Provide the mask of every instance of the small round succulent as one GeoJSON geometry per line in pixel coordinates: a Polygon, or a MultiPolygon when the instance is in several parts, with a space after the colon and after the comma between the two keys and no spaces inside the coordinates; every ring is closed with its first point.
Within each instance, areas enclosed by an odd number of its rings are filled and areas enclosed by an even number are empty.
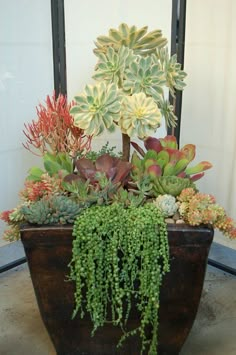
{"type": "Polygon", "coordinates": [[[122,105],[122,116],[119,122],[119,125],[123,133],[127,134],[130,137],[135,136],[135,135],[142,139],[149,136],[155,132],[160,125],[161,118],[161,114],[156,104],[152,98],[148,98],[144,93],[138,93],[131,96],[124,97],[122,105]]]}
{"type": "Polygon", "coordinates": [[[114,84],[107,85],[103,82],[93,85],[86,85],[84,92],[80,95],[75,97],[76,104],[71,108],[70,112],[74,118],[74,125],[84,130],[85,134],[89,135],[96,136],[102,133],[106,127],[109,132],[113,132],[115,128],[114,122],[119,120],[120,116],[121,99],[121,95],[116,85],[114,84]]]}
{"type": "Polygon", "coordinates": [[[177,212],[178,208],[178,204],[176,201],[175,197],[171,195],[165,194],[166,195],[161,195],[159,196],[153,201],[154,205],[160,209],[164,216],[165,217],[171,217],[177,212]]]}

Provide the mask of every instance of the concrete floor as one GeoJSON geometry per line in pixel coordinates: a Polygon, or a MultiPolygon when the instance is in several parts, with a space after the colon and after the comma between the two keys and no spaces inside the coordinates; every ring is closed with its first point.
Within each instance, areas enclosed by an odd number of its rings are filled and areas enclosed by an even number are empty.
{"type": "MultiPolygon", "coordinates": [[[[25,264],[6,272],[0,274],[0,355],[56,355],[54,350],[41,320],[36,303],[27,265],[25,264]]],[[[181,355],[236,355],[236,277],[232,276],[212,267],[208,266],[201,302],[196,320],[190,335],[181,351],[181,355]]]]}

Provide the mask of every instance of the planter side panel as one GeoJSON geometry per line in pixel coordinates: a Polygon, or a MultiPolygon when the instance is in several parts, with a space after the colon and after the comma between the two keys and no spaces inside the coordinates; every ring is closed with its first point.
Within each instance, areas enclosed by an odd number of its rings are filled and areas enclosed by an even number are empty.
{"type": "MultiPolygon", "coordinates": [[[[72,227],[45,227],[39,228],[25,227],[20,231],[28,262],[36,297],[42,318],[54,345],[58,355],[136,355],[140,353],[140,342],[138,337],[129,338],[120,350],[116,346],[122,334],[119,328],[108,325],[98,330],[91,338],[92,325],[88,316],[82,319],[78,316],[72,321],[71,318],[74,307],[74,284],[67,280],[69,272],[68,265],[71,259],[72,237],[72,227]]],[[[161,293],[159,320],[159,354],[178,354],[191,328],[197,312],[202,290],[208,253],[213,237],[212,229],[202,228],[177,227],[171,226],[168,233],[171,259],[171,272],[166,275],[163,282],[161,293]]],[[[129,327],[131,329],[138,326],[138,315],[132,311],[129,327]]]]}

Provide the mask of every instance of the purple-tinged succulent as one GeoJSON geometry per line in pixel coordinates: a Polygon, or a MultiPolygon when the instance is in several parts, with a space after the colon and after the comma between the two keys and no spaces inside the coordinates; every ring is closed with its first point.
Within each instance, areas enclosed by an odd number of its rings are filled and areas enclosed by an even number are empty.
{"type": "Polygon", "coordinates": [[[90,159],[84,158],[78,159],[75,163],[76,171],[72,174],[67,175],[64,180],[67,182],[71,182],[75,180],[81,180],[85,182],[88,181],[92,185],[97,185],[99,181],[99,177],[102,175],[106,177],[110,181],[114,184],[118,184],[123,186],[126,182],[129,176],[132,167],[131,163],[123,161],[117,157],[113,157],[108,154],[103,154],[97,158],[95,162],[91,161],[90,159]]]}

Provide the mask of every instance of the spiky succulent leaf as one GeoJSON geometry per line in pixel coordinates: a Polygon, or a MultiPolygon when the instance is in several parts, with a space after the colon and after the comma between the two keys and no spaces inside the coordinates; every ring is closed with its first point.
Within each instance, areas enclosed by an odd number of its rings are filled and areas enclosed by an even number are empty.
{"type": "Polygon", "coordinates": [[[75,97],[76,104],[71,108],[70,112],[74,118],[74,124],[80,128],[84,130],[85,134],[91,135],[95,136],[100,134],[106,129],[110,132],[114,131],[115,127],[114,122],[118,122],[120,117],[121,101],[122,97],[116,85],[112,84],[106,85],[103,81],[93,86],[89,85],[86,86],[84,92],[80,95],[75,97]]]}
{"type": "Polygon", "coordinates": [[[145,56],[154,52],[155,52],[156,48],[160,48],[166,45],[167,41],[162,35],[161,30],[155,30],[148,33],[148,27],[146,26],[139,29],[135,26],[129,27],[126,23],[121,23],[118,29],[110,29],[108,36],[99,36],[95,43],[96,47],[93,52],[98,55],[100,53],[106,53],[108,48],[113,47],[117,52],[122,45],[132,49],[133,49],[136,54],[143,55],[145,56]]]}
{"type": "Polygon", "coordinates": [[[142,139],[145,138],[155,131],[160,125],[161,115],[159,110],[156,104],[152,98],[148,98],[144,93],[139,93],[131,96],[126,96],[123,101],[122,108],[123,114],[119,122],[120,127],[123,133],[128,135],[129,137],[136,136],[142,139]]]}
{"type": "Polygon", "coordinates": [[[176,127],[177,123],[177,117],[174,112],[174,106],[170,104],[168,100],[165,100],[163,99],[159,101],[158,106],[161,112],[161,113],[165,119],[165,120],[167,127],[176,127]]]}

